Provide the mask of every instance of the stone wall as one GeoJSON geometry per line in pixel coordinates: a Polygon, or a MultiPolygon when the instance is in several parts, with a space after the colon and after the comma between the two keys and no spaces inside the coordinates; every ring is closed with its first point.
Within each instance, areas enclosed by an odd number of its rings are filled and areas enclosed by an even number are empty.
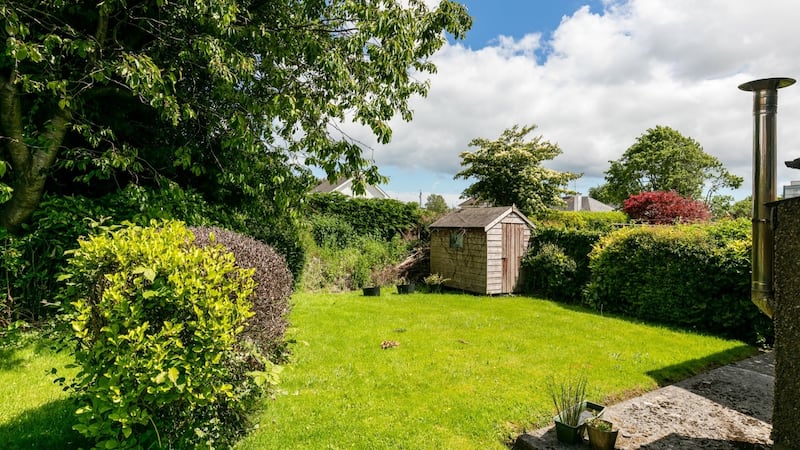
{"type": "Polygon", "coordinates": [[[775,229],[774,279],[775,299],[774,324],[775,328],[775,391],[772,436],[775,450],[800,449],[800,198],[791,198],[774,203],[777,210],[777,225],[775,229]]]}

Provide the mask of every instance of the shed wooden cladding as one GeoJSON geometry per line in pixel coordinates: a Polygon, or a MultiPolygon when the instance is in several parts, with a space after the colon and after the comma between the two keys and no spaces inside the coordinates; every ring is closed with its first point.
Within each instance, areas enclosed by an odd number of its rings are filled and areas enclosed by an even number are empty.
{"type": "Polygon", "coordinates": [[[494,207],[492,208],[464,208],[451,213],[431,224],[431,273],[437,273],[449,280],[444,284],[449,287],[482,294],[498,294],[511,293],[517,291],[522,257],[526,252],[533,225],[516,207],[494,207]]]}

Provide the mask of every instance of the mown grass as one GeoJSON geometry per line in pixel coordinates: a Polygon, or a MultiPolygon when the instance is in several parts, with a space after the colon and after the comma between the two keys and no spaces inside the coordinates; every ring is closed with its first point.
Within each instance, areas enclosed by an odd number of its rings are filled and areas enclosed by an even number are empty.
{"type": "Polygon", "coordinates": [[[79,434],[71,429],[75,422],[73,413],[76,408],[59,384],[53,383],[56,376],[74,376],[75,370],[63,368],[71,361],[67,355],[56,353],[51,349],[50,342],[35,333],[27,333],[8,341],[4,341],[0,347],[0,447],[7,449],[48,449],[88,447],[79,434]],[[58,370],[58,375],[51,373],[54,368],[58,370]]]}
{"type": "MultiPolygon", "coordinates": [[[[553,411],[545,386],[550,375],[558,378],[584,371],[588,378],[590,400],[599,401],[624,397],[753,354],[756,350],[738,342],[670,330],[607,317],[547,301],[521,297],[486,297],[452,294],[362,297],[360,293],[336,294],[296,294],[293,299],[293,361],[283,372],[281,390],[256,416],[258,427],[237,446],[241,449],[503,449],[503,441],[521,430],[548,423],[553,411]],[[398,347],[381,349],[382,341],[398,341],[398,347]]],[[[65,375],[68,356],[51,352],[45,339],[30,338],[21,345],[0,347],[0,448],[90,448],[72,429],[74,406],[49,372],[55,366],[65,375]]]]}
{"type": "Polygon", "coordinates": [[[590,400],[599,401],[617,399],[689,376],[711,366],[724,364],[753,354],[756,350],[739,342],[692,334],[599,315],[581,309],[525,297],[484,297],[454,294],[362,297],[360,293],[298,295],[294,295],[294,362],[284,370],[280,394],[266,403],[257,418],[259,428],[239,444],[240,449],[472,449],[503,448],[503,441],[521,430],[547,424],[553,412],[545,385],[550,377],[563,378],[582,371],[588,376],[590,400]],[[398,347],[381,349],[382,341],[398,341],[398,347]]]}

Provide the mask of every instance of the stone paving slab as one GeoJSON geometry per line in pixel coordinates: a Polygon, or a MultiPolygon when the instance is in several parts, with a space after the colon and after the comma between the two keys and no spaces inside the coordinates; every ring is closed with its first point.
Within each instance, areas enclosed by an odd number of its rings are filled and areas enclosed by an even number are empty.
{"type": "MultiPolygon", "coordinates": [[[[680,382],[607,407],[604,416],[621,430],[615,447],[620,450],[645,449],[769,449],[773,445],[770,436],[774,381],[774,355],[769,351],[739,362],[712,370],[680,382]]],[[[552,426],[519,436],[514,446],[515,450],[560,450],[588,448],[588,440],[583,444],[569,445],[558,443],[552,426]]]]}

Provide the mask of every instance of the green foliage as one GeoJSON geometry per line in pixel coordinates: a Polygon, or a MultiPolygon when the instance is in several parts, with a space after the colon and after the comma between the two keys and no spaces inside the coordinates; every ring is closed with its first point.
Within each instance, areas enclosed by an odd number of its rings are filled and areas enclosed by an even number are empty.
{"type": "Polygon", "coordinates": [[[129,226],[81,240],[79,248],[70,252],[69,264],[60,279],[65,282],[61,305],[60,323],[73,332],[64,338],[81,370],[71,384],[79,400],[77,431],[94,441],[98,448],[185,447],[208,448],[229,445],[243,430],[247,411],[263,391],[248,373],[247,359],[260,357],[257,352],[236,347],[237,335],[251,315],[249,298],[255,286],[250,272],[235,268],[233,255],[216,246],[202,248],[192,245],[193,235],[181,222],[164,222],[147,227],[129,226]]]}
{"type": "Polygon", "coordinates": [[[752,342],[772,340],[769,322],[750,301],[750,244],[747,220],[705,226],[633,227],[619,230],[602,238],[590,255],[592,272],[591,281],[587,287],[585,301],[591,306],[643,319],[742,339],[752,342]]]}
{"type": "Polygon", "coordinates": [[[33,214],[31,222],[20,234],[10,234],[7,229],[0,227],[0,243],[4,250],[0,256],[0,285],[5,300],[0,302],[5,308],[5,315],[28,320],[38,320],[52,311],[43,305],[52,302],[58,289],[55,279],[65,263],[64,251],[77,247],[77,239],[88,234],[92,228],[90,224],[96,220],[109,224],[118,224],[124,221],[145,225],[152,219],[180,219],[194,225],[209,225],[227,221],[226,216],[218,207],[211,206],[197,193],[181,189],[173,183],[164,183],[160,189],[150,189],[131,185],[124,189],[96,199],[80,196],[62,196],[46,195],[39,209],[33,214]]]}
{"type": "Polygon", "coordinates": [[[421,213],[419,207],[414,203],[409,204],[393,199],[380,199],[350,198],[338,193],[324,194],[311,194],[308,199],[309,208],[315,213],[332,216],[336,216],[350,224],[357,235],[371,235],[387,240],[392,239],[394,235],[411,230],[419,223],[421,213]]]}
{"type": "Polygon", "coordinates": [[[313,247],[309,252],[310,258],[303,275],[302,285],[304,289],[313,291],[323,289],[338,291],[356,289],[368,286],[379,286],[391,281],[393,274],[386,272],[387,267],[398,263],[407,253],[407,244],[400,236],[396,236],[388,242],[371,236],[358,236],[352,245],[344,248],[328,247],[313,247]]]}
{"type": "Polygon", "coordinates": [[[569,183],[582,175],[568,172],[558,172],[541,166],[543,161],[551,160],[562,153],[558,145],[543,140],[542,135],[525,142],[525,137],[535,129],[536,125],[522,126],[515,125],[505,130],[497,140],[493,141],[482,138],[475,138],[468,145],[472,147],[480,147],[477,151],[460,153],[462,170],[453,178],[474,181],[462,192],[462,197],[474,197],[497,206],[508,206],[515,205],[527,215],[534,215],[551,207],[563,204],[562,195],[572,193],[564,187],[569,183]]]}
{"type": "Polygon", "coordinates": [[[525,291],[540,295],[552,299],[574,299],[579,295],[581,285],[577,283],[575,275],[577,268],[575,260],[565,254],[563,248],[551,243],[545,243],[538,247],[538,251],[526,254],[522,261],[522,266],[525,271],[525,291]]]}
{"type": "Polygon", "coordinates": [[[269,245],[283,255],[289,268],[293,275],[296,282],[301,278],[304,267],[305,261],[305,249],[302,243],[301,233],[304,226],[299,220],[297,215],[282,213],[273,206],[262,201],[246,202],[230,214],[226,215],[218,224],[252,237],[269,245]]]}
{"type": "Polygon", "coordinates": [[[434,213],[443,213],[448,211],[448,207],[444,197],[438,194],[430,194],[427,198],[424,207],[427,210],[434,213]]]}
{"type": "Polygon", "coordinates": [[[606,184],[590,191],[591,196],[603,202],[619,206],[627,198],[645,191],[675,191],[682,196],[698,199],[703,197],[703,190],[706,189],[706,199],[710,200],[720,188],[738,188],[744,179],[728,172],[717,158],[705,153],[699,143],[693,139],[682,135],[674,129],[664,126],[656,126],[637,138],[636,143],[627,149],[620,160],[612,161],[609,169],[606,173],[606,184]]]}
{"type": "Polygon", "coordinates": [[[626,224],[630,218],[622,211],[595,212],[587,211],[569,211],[549,210],[539,215],[539,222],[548,227],[561,227],[571,229],[580,229],[587,230],[608,231],[621,224],[626,224]]]}
{"type": "Polygon", "coordinates": [[[546,293],[551,299],[569,302],[575,302],[581,299],[582,290],[589,281],[591,273],[589,266],[589,255],[594,245],[608,231],[602,230],[606,226],[601,224],[597,229],[567,228],[558,225],[552,226],[538,226],[532,233],[528,251],[523,261],[525,287],[536,292],[546,293]],[[537,261],[537,256],[544,247],[552,247],[543,253],[537,261]],[[550,276],[556,276],[552,281],[550,276]],[[553,247],[559,250],[554,251],[553,247]]]}
{"type": "Polygon", "coordinates": [[[342,217],[337,215],[315,214],[310,217],[311,232],[315,243],[319,246],[334,249],[342,249],[353,245],[357,239],[358,235],[352,225],[342,217]]]}
{"type": "MultiPolygon", "coordinates": [[[[192,227],[191,230],[195,238],[194,243],[202,247],[219,244],[234,255],[236,268],[253,270],[253,276],[256,286],[250,298],[252,316],[247,321],[243,332],[237,336],[240,341],[255,346],[259,353],[275,362],[284,362],[287,356],[284,336],[288,323],[288,314],[290,310],[289,298],[292,292],[293,279],[283,256],[267,245],[255,239],[241,234],[215,227],[192,227]]],[[[256,368],[263,370],[263,364],[258,364],[256,368]]]]}
{"type": "Polygon", "coordinates": [[[556,380],[552,375],[547,384],[547,389],[554,406],[558,418],[561,423],[575,427],[579,425],[580,417],[584,409],[580,407],[586,399],[586,394],[588,381],[584,373],[572,378],[567,378],[560,380],[556,380]]]}
{"type": "Polygon", "coordinates": [[[117,189],[117,183],[143,182],[159,175],[228,200],[260,198],[282,208],[294,207],[302,196],[306,168],[297,161],[324,169],[329,176],[356,176],[358,186],[381,179],[374,162],[365,157],[359,144],[335,129],[346,117],[368,128],[382,144],[391,139],[390,121],[397,116],[411,120],[410,98],[425,95],[430,87],[425,77],[436,69],[429,58],[446,43],[445,32],[460,40],[472,22],[463,5],[447,0],[429,8],[424,1],[280,0],[256,3],[244,0],[119,2],[86,2],[75,0],[7,0],[0,5],[0,31],[5,50],[0,55],[0,95],[6,120],[2,120],[3,156],[10,155],[12,198],[0,212],[2,225],[17,227],[28,219],[49,176],[70,184],[83,183],[106,191],[117,189]]]}

